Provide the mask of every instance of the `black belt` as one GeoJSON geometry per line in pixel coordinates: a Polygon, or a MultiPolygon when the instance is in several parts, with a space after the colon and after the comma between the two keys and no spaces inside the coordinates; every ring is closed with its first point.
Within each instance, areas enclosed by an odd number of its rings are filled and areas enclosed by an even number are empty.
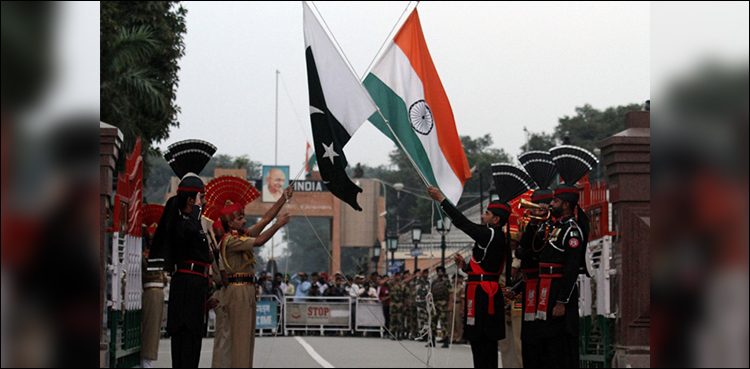
{"type": "Polygon", "coordinates": [[[228,276],[227,280],[229,284],[255,284],[256,282],[256,278],[257,277],[248,275],[240,276],[230,276],[232,275],[228,276]]]}
{"type": "Polygon", "coordinates": [[[489,275],[483,274],[481,275],[468,275],[467,281],[470,282],[481,282],[485,281],[494,282],[498,282],[499,280],[499,275],[489,275]]]}
{"type": "Polygon", "coordinates": [[[527,279],[536,279],[538,278],[539,270],[538,266],[536,267],[526,268],[522,268],[521,271],[527,279]]]}
{"type": "Polygon", "coordinates": [[[180,263],[177,263],[177,271],[187,271],[194,272],[200,274],[207,275],[209,270],[209,264],[200,263],[194,262],[184,262],[180,263]]]}
{"type": "Polygon", "coordinates": [[[540,276],[549,275],[563,274],[564,272],[564,268],[560,267],[540,267],[539,270],[539,274],[540,276]]]}

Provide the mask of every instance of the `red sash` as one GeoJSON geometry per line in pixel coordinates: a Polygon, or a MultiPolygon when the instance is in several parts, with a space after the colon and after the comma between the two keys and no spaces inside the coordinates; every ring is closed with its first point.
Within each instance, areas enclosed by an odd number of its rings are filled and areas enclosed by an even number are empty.
{"type": "Polygon", "coordinates": [[[555,268],[559,268],[563,266],[562,264],[548,263],[540,263],[540,271],[539,276],[540,280],[539,295],[539,300],[536,314],[536,318],[540,320],[546,320],[547,316],[547,311],[549,303],[549,297],[552,281],[554,279],[562,278],[563,274],[556,274],[544,273],[544,269],[555,268]]]}
{"type": "Polygon", "coordinates": [[[539,283],[538,272],[538,267],[533,269],[525,269],[521,271],[526,274],[525,287],[525,300],[524,321],[533,321],[536,319],[537,299],[537,288],[539,283]]]}
{"type": "MultiPolygon", "coordinates": [[[[467,284],[467,325],[474,325],[476,313],[476,289],[479,285],[489,297],[488,310],[488,315],[495,315],[494,302],[494,296],[499,290],[499,285],[497,281],[469,281],[467,284]]],[[[480,265],[471,259],[469,275],[482,275],[499,276],[499,273],[488,273],[483,270],[480,265]]]]}

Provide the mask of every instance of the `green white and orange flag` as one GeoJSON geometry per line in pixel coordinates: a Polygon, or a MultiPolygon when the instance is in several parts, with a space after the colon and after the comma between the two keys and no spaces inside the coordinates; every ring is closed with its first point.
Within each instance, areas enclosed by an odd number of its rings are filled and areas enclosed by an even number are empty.
{"type": "Polygon", "coordinates": [[[440,188],[447,198],[455,204],[460,199],[464,184],[471,176],[469,166],[456,128],[452,109],[432,60],[423,35],[416,8],[408,18],[363,82],[365,87],[397,136],[397,141],[378,112],[370,117],[369,121],[409,154],[416,165],[429,183],[440,188]]]}
{"type": "Polygon", "coordinates": [[[306,174],[307,176],[311,175],[312,172],[314,168],[317,164],[317,160],[313,146],[308,142],[306,142],[306,151],[305,168],[306,174]]]}

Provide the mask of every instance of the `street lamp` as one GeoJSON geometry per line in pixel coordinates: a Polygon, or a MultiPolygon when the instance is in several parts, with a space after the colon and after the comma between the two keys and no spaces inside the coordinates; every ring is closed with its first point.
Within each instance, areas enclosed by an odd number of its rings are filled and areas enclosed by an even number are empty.
{"type": "Polygon", "coordinates": [[[387,248],[391,253],[391,264],[395,264],[395,253],[398,248],[398,237],[397,233],[393,231],[389,231],[387,237],[386,241],[387,243],[387,248]]]}
{"type": "Polygon", "coordinates": [[[373,254],[372,258],[374,265],[374,271],[378,273],[378,264],[381,253],[381,246],[380,241],[376,240],[373,246],[373,254]]]}
{"type": "Polygon", "coordinates": [[[405,184],[401,183],[396,183],[392,186],[397,192],[397,198],[396,219],[396,234],[398,235],[400,232],[399,208],[398,207],[400,203],[400,193],[403,189],[405,184]]]}
{"type": "Polygon", "coordinates": [[[441,235],[441,265],[444,269],[445,265],[445,257],[446,245],[445,238],[446,234],[450,231],[452,223],[450,218],[447,216],[437,220],[436,228],[441,235]]]}
{"type": "Polygon", "coordinates": [[[413,252],[414,256],[414,270],[418,269],[417,268],[418,262],[418,251],[419,253],[418,246],[421,240],[422,232],[421,225],[418,221],[414,223],[411,230],[412,232],[412,240],[414,244],[414,248],[413,252]]]}

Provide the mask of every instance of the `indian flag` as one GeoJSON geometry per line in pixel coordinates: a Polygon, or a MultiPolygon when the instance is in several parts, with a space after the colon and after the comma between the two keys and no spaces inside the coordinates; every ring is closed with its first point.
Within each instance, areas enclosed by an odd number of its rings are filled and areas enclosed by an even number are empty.
{"type": "Polygon", "coordinates": [[[306,174],[307,176],[311,175],[312,172],[314,168],[317,164],[317,161],[314,149],[310,144],[308,141],[306,144],[306,151],[305,168],[306,174]]]}
{"type": "Polygon", "coordinates": [[[429,183],[440,188],[447,198],[455,204],[461,196],[464,184],[471,176],[470,171],[456,127],[451,107],[428,50],[422,30],[417,10],[415,9],[364,80],[364,85],[397,136],[397,141],[378,112],[369,118],[370,122],[408,153],[429,183]]]}

